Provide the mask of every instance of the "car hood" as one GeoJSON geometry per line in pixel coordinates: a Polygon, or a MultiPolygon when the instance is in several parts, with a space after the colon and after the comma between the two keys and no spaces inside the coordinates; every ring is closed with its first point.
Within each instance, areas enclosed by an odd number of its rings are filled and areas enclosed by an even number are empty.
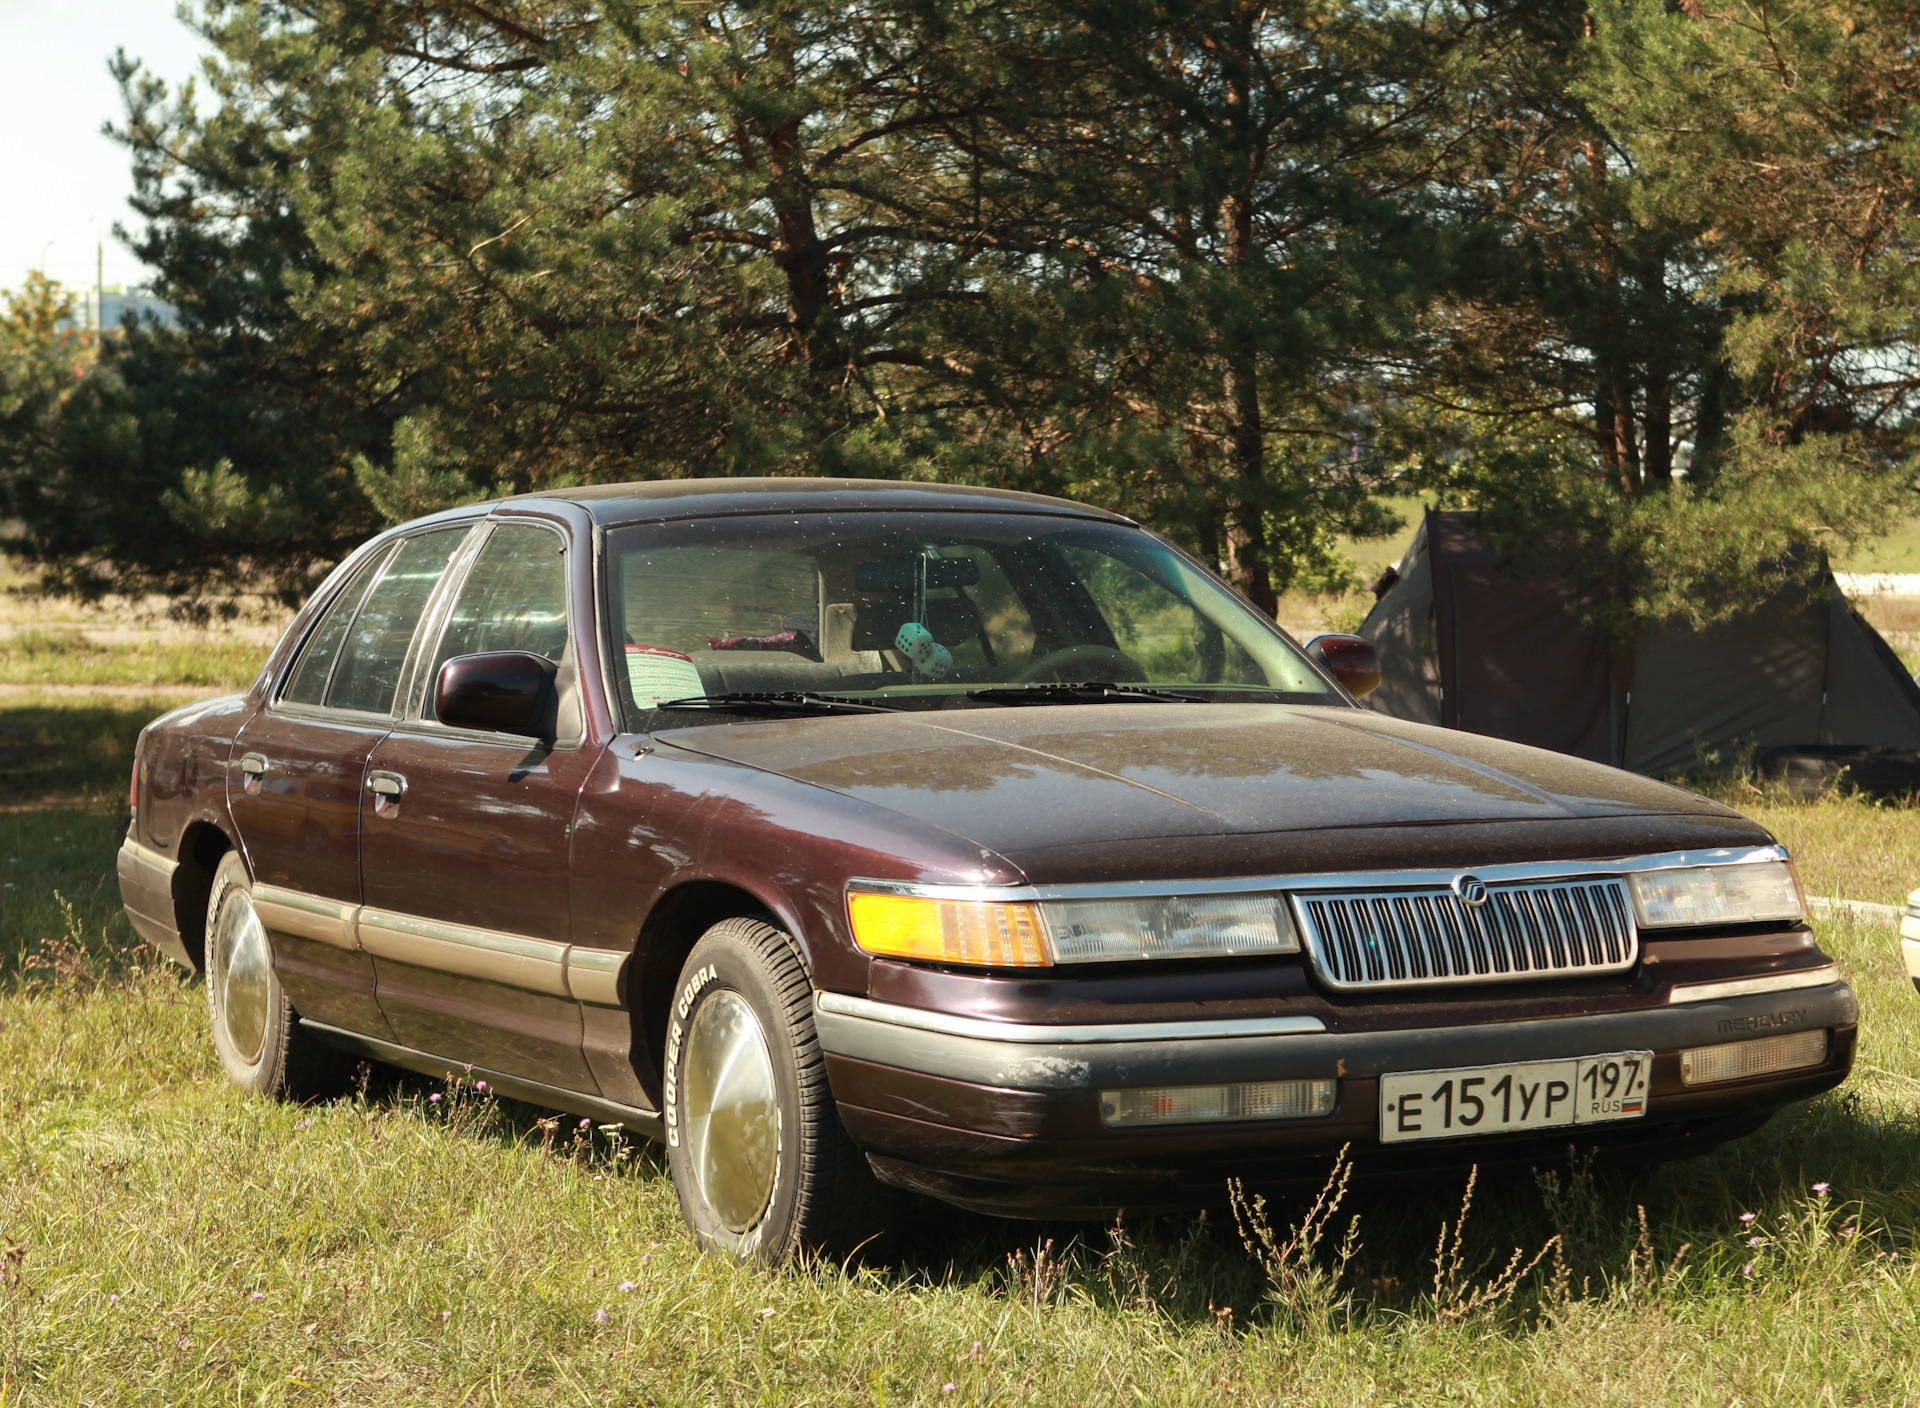
{"type": "Polygon", "coordinates": [[[1579,759],[1476,735],[1394,720],[1357,708],[1238,704],[1195,705],[1131,703],[823,716],[683,728],[655,733],[656,741],[819,785],[936,825],[1004,855],[1062,846],[1147,839],[1357,828],[1684,815],[1742,820],[1737,813],[1680,789],[1579,759]]]}

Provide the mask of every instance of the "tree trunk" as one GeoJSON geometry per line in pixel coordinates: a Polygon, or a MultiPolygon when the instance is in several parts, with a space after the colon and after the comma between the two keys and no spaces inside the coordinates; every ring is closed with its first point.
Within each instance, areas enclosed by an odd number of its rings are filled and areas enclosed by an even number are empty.
{"type": "MultiPolygon", "coordinates": [[[[807,361],[806,393],[812,401],[828,395],[845,371],[845,355],[837,340],[821,325],[834,300],[831,261],[816,224],[800,118],[765,133],[768,164],[768,196],[774,210],[780,242],[772,260],[786,277],[790,357],[807,361]]],[[[798,82],[790,36],[782,35],[769,43],[769,60],[785,69],[789,89],[798,82]]]]}
{"type": "Polygon", "coordinates": [[[1616,462],[1619,467],[1623,492],[1630,497],[1637,495],[1643,486],[1641,458],[1632,405],[1631,393],[1626,384],[1619,384],[1614,402],[1614,432],[1616,447],[1616,462]]]}
{"type": "Polygon", "coordinates": [[[1671,487],[1672,471],[1672,426],[1671,381],[1664,368],[1656,364],[1649,376],[1645,390],[1644,442],[1645,480],[1648,489],[1661,490],[1671,487]]]}
{"type": "MultiPolygon", "coordinates": [[[[1228,421],[1228,459],[1231,472],[1227,543],[1231,581],[1252,603],[1270,617],[1277,614],[1277,597],[1273,589],[1264,516],[1266,504],[1263,423],[1259,381],[1258,351],[1248,328],[1228,328],[1225,385],[1228,421]]],[[[1238,146],[1235,179],[1221,206],[1225,261],[1231,278],[1240,283],[1254,255],[1253,135],[1249,96],[1249,70],[1253,54],[1253,8],[1242,6],[1236,16],[1235,52],[1227,64],[1226,83],[1230,116],[1238,146]]]]}

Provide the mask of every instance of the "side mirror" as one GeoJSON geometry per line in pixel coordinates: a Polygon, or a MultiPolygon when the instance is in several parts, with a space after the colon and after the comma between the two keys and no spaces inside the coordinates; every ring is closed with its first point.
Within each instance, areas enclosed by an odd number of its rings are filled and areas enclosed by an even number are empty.
{"type": "Polygon", "coordinates": [[[557,666],[551,661],[529,652],[499,652],[455,657],[441,665],[435,688],[435,716],[446,726],[544,739],[552,738],[557,666]]]}
{"type": "Polygon", "coordinates": [[[1378,688],[1382,681],[1382,668],[1378,654],[1373,644],[1360,636],[1348,634],[1323,634],[1310,638],[1303,648],[1354,696],[1363,696],[1378,688]]]}

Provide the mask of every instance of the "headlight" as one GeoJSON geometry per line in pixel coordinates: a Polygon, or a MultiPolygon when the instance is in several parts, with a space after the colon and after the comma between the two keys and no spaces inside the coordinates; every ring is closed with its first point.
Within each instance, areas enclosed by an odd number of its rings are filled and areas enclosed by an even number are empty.
{"type": "Polygon", "coordinates": [[[1793,871],[1786,861],[1763,862],[1648,872],[1629,876],[1639,923],[1642,928],[1763,921],[1801,920],[1805,911],[1793,871]]]}
{"type": "Polygon", "coordinates": [[[1055,962],[1064,963],[1297,952],[1299,944],[1281,896],[1253,894],[1199,897],[1187,896],[1134,900],[1047,901],[1040,904],[1055,962]]]}
{"type": "Polygon", "coordinates": [[[849,918],[856,943],[868,953],[938,962],[1017,967],[1166,958],[1191,958],[1298,952],[1299,945],[1281,895],[1268,894],[1026,902],[975,901],[853,891],[848,894],[849,918]]]}

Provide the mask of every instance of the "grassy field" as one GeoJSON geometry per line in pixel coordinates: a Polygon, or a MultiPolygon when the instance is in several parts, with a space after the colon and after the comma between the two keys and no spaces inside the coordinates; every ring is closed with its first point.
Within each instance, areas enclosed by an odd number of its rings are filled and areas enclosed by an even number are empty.
{"type": "MultiPolygon", "coordinates": [[[[296,1109],[246,1101],[224,1082],[206,1040],[203,990],[132,943],[112,881],[130,743],[139,724],[180,697],[16,693],[0,698],[0,1319],[0,1404],[1419,1404],[1891,1404],[1919,1401],[1920,999],[1903,978],[1891,930],[1842,922],[1821,927],[1866,1007],[1855,1080],[1716,1154],[1625,1181],[1575,1176],[1483,1188],[1463,1221],[1463,1185],[1346,1199],[1317,1220],[1298,1202],[1263,1211],[1271,1241],[1222,1217],[1129,1220],[1112,1227],[999,1223],[929,1207],[893,1266],[850,1272],[828,1266],[769,1275],[694,1255],[661,1162],[648,1148],[473,1091],[402,1079],[329,1105],[296,1109]],[[1502,1277],[1517,1247],[1525,1274],[1502,1277]]],[[[1884,901],[1920,882],[1919,812],[1842,799],[1806,804],[1725,782],[1720,792],[1780,831],[1814,891],[1884,901]]]]}
{"type": "MultiPolygon", "coordinates": [[[[539,1125],[540,1111],[413,1082],[315,1109],[251,1103],[222,1082],[204,1039],[201,989],[136,951],[114,908],[110,858],[122,819],[118,796],[132,730],[162,701],[28,702],[1,709],[8,747],[0,766],[12,796],[21,757],[56,752],[75,760],[27,774],[1,824],[0,926],[12,979],[0,1000],[0,1379],[4,1403],[1897,1403],[1919,1397],[1920,1278],[1910,1264],[1920,1223],[1920,1003],[1903,980],[1888,930],[1828,925],[1824,942],[1841,954],[1867,1005],[1860,1073],[1847,1089],[1787,1113],[1760,1135],[1628,1186],[1582,1179],[1483,1194],[1453,1265],[1435,1242],[1459,1215],[1459,1188],[1409,1198],[1348,1198],[1312,1257],[1251,1255],[1222,1219],[1159,1219],[1114,1228],[1024,1227],[933,1211],[902,1259],[884,1272],[794,1271],[773,1278],[694,1256],[658,1159],[605,1133],[539,1125]],[[1514,1247],[1548,1256],[1504,1295],[1497,1276],[1514,1247]],[[1357,1213],[1358,1251],[1340,1270],[1334,1248],[1357,1213]]],[[[1885,898],[1903,879],[1882,857],[1920,854],[1920,816],[1904,809],[1760,800],[1752,807],[1796,846],[1812,888],[1885,898]]],[[[1274,1209],[1282,1240],[1298,1208],[1274,1209]]]]}

